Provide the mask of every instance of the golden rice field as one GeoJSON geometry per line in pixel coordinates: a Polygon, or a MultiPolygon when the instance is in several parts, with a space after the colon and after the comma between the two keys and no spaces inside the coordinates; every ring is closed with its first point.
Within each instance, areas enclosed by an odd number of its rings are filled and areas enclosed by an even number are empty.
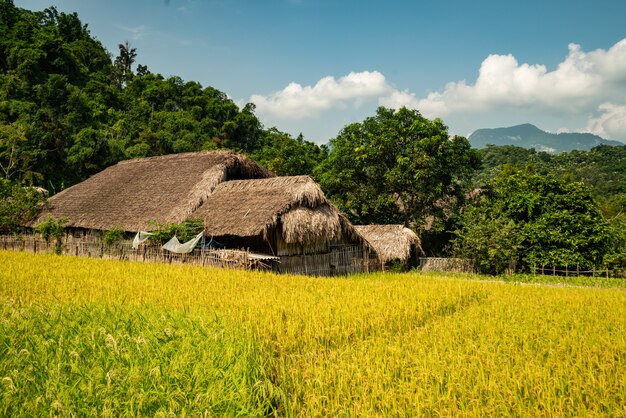
{"type": "Polygon", "coordinates": [[[339,278],[313,278],[189,267],[0,252],[0,416],[199,416],[266,416],[503,416],[626,416],[626,290],[528,285],[415,274],[376,274],[339,278]]]}

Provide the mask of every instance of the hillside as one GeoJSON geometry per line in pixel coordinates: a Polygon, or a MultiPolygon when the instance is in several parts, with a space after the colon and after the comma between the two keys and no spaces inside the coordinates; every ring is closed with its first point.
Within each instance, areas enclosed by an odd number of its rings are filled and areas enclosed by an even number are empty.
{"type": "Polygon", "coordinates": [[[325,156],[325,151],[312,142],[294,138],[275,129],[265,129],[254,113],[254,104],[246,104],[240,108],[221,90],[192,81],[185,81],[176,76],[165,77],[136,62],[141,53],[126,42],[114,54],[107,51],[75,13],[60,13],[53,7],[40,11],[31,11],[14,6],[12,2],[0,0],[0,147],[0,177],[17,183],[41,186],[53,194],[84,179],[121,160],[185,152],[226,148],[248,153],[277,174],[309,174],[316,163],[325,156]]]}
{"type": "Polygon", "coordinates": [[[583,150],[587,151],[598,145],[620,146],[625,144],[618,141],[608,140],[602,138],[596,135],[588,133],[561,133],[557,134],[546,132],[531,124],[523,124],[511,127],[488,129],[479,129],[470,135],[469,140],[472,146],[479,149],[484,148],[488,145],[512,145],[528,149],[533,148],[539,151],[554,154],[576,150],[583,150]]]}
{"type": "Polygon", "coordinates": [[[614,146],[600,145],[589,151],[577,151],[565,152],[555,155],[511,145],[501,146],[491,145],[479,150],[483,165],[482,169],[476,172],[474,179],[476,185],[484,184],[486,180],[494,176],[506,165],[519,168],[530,167],[539,174],[554,174],[561,178],[565,178],[571,181],[581,181],[592,188],[593,194],[597,197],[606,198],[626,193],[626,145],[620,146],[614,146]]]}

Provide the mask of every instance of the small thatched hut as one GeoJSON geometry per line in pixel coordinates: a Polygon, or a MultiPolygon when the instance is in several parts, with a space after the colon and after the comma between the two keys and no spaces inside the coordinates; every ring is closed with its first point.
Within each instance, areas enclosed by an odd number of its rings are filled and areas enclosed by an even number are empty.
{"type": "Polygon", "coordinates": [[[217,240],[230,246],[243,246],[252,250],[281,257],[279,269],[283,271],[320,274],[329,274],[364,270],[360,264],[366,263],[371,253],[370,247],[349,222],[325,197],[319,186],[309,176],[294,176],[222,182],[194,213],[193,217],[206,220],[206,233],[217,240]]]}
{"type": "Polygon", "coordinates": [[[354,226],[356,230],[363,238],[369,242],[378,255],[380,261],[383,266],[395,260],[399,261],[406,265],[416,265],[418,257],[424,254],[421,245],[421,241],[417,235],[412,230],[401,225],[394,225],[376,225],[354,226]]]}
{"type": "Polygon", "coordinates": [[[244,156],[228,151],[186,153],[129,160],[123,161],[49,198],[50,208],[42,213],[35,225],[51,216],[56,219],[68,218],[67,227],[75,229],[92,230],[104,230],[119,228],[129,231],[151,230],[155,227],[148,222],[153,221],[160,223],[181,223],[195,211],[221,182],[235,179],[264,178],[274,176],[271,172],[244,156]]]}

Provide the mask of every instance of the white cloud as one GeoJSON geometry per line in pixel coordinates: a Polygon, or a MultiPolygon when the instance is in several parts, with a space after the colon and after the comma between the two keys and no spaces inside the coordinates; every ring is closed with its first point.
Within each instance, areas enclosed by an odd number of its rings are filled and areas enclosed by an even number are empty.
{"type": "Polygon", "coordinates": [[[377,71],[352,72],[340,78],[328,76],[311,85],[302,85],[294,81],[281,90],[266,95],[254,94],[248,100],[256,104],[258,113],[264,121],[279,125],[287,124],[312,125],[305,121],[317,118],[323,113],[325,120],[334,120],[338,130],[344,124],[362,115],[365,108],[371,113],[377,104],[392,108],[407,107],[417,109],[427,118],[442,117],[450,125],[451,131],[465,132],[484,127],[529,122],[539,124],[545,129],[556,131],[576,131],[587,130],[611,139],[626,141],[626,38],[607,49],[586,52],[577,44],[568,44],[568,54],[555,69],[550,70],[543,64],[520,63],[513,55],[490,55],[482,62],[474,83],[463,80],[449,83],[440,91],[433,92],[421,97],[411,90],[399,90],[388,81],[383,74],[377,71]]]}
{"type": "Polygon", "coordinates": [[[443,116],[457,112],[482,112],[505,106],[512,108],[534,106],[546,109],[578,112],[595,108],[602,102],[623,98],[626,91],[626,38],[607,50],[600,49],[586,53],[577,44],[570,44],[568,56],[551,72],[543,64],[521,64],[511,55],[490,55],[482,62],[477,80],[472,86],[463,81],[449,83],[442,92],[434,92],[418,102],[417,106],[426,116],[443,116]]]}
{"type": "Polygon", "coordinates": [[[131,39],[135,41],[140,40],[146,37],[149,33],[149,28],[145,25],[138,25],[140,26],[131,27],[119,26],[117,27],[126,32],[130,35],[131,39]]]}
{"type": "Polygon", "coordinates": [[[383,74],[377,71],[365,71],[361,72],[352,72],[338,79],[328,76],[321,79],[314,85],[303,86],[293,81],[283,89],[266,96],[262,95],[252,95],[250,101],[256,104],[258,113],[280,118],[293,119],[316,117],[323,111],[333,108],[345,108],[350,102],[357,107],[362,101],[383,96],[390,92],[391,88],[387,82],[383,74]]]}
{"type": "Polygon", "coordinates": [[[391,108],[398,108],[402,107],[413,108],[418,108],[419,102],[415,94],[407,90],[403,91],[391,89],[389,95],[379,98],[379,105],[391,108]]]}
{"type": "Polygon", "coordinates": [[[626,105],[618,105],[611,103],[604,103],[600,105],[598,109],[601,113],[598,117],[592,118],[589,119],[586,129],[591,132],[604,138],[612,138],[626,140],[626,105]]]}

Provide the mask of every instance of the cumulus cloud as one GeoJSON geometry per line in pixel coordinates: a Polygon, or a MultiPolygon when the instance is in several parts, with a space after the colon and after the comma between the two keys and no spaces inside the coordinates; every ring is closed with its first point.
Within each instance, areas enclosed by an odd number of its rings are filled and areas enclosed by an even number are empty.
{"type": "Polygon", "coordinates": [[[611,103],[603,103],[598,107],[601,114],[597,117],[589,119],[586,129],[590,132],[605,138],[626,139],[626,105],[618,105],[611,103]]]}
{"type": "Polygon", "coordinates": [[[250,101],[256,104],[259,113],[281,118],[294,119],[316,117],[323,111],[336,107],[344,107],[350,104],[357,105],[364,100],[381,97],[387,94],[391,88],[387,82],[384,75],[377,71],[365,71],[361,72],[352,72],[338,79],[328,76],[321,79],[314,85],[303,86],[293,81],[283,89],[266,96],[262,95],[252,95],[250,101]]]}
{"type": "Polygon", "coordinates": [[[597,107],[599,103],[612,100],[624,95],[626,84],[626,38],[609,49],[586,52],[577,44],[570,44],[568,56],[551,72],[542,64],[521,64],[511,55],[490,55],[482,62],[476,82],[472,85],[462,81],[448,83],[443,91],[431,93],[426,97],[418,101],[417,106],[425,114],[431,116],[444,116],[451,113],[486,111],[504,106],[517,107],[538,106],[545,109],[580,111],[597,107]]]}
{"type": "Polygon", "coordinates": [[[513,55],[490,55],[483,61],[473,82],[463,80],[448,83],[444,88],[421,97],[413,91],[396,89],[379,71],[352,72],[339,78],[331,76],[324,77],[312,85],[302,85],[294,81],[281,90],[266,95],[256,94],[251,96],[249,101],[255,103],[260,116],[275,123],[303,121],[313,119],[332,109],[335,119],[343,112],[354,116],[355,110],[366,103],[370,110],[377,104],[393,108],[407,107],[417,109],[427,118],[441,117],[451,122],[451,129],[472,130],[485,126],[472,126],[479,123],[499,124],[506,120],[514,120],[513,114],[530,122],[541,120],[552,123],[552,128],[575,131],[586,130],[607,138],[626,140],[626,38],[607,49],[598,49],[587,53],[579,44],[570,44],[565,58],[555,69],[549,69],[543,64],[520,63],[513,55]],[[455,120],[461,121],[460,126],[453,126],[455,120]]]}

